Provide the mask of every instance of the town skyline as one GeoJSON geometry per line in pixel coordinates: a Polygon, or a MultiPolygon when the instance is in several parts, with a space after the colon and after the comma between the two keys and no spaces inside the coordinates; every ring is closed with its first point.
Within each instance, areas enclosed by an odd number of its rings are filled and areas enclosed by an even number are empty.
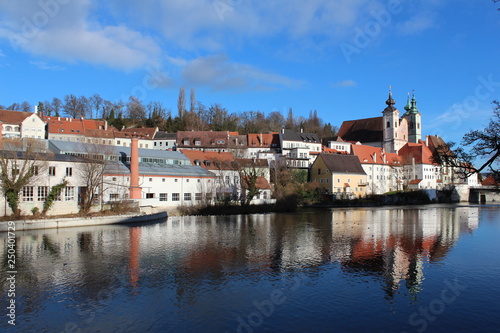
{"type": "Polygon", "coordinates": [[[491,1],[468,2],[436,1],[404,1],[318,2],[306,5],[298,2],[259,4],[253,2],[216,0],[197,3],[185,1],[181,4],[170,2],[155,5],[111,2],[105,5],[90,1],[72,2],[60,0],[7,3],[0,4],[0,72],[9,79],[9,86],[3,91],[1,104],[5,105],[26,100],[33,105],[44,100],[69,94],[91,96],[96,93],[109,100],[127,100],[132,94],[145,103],[160,101],[175,115],[179,87],[195,88],[197,100],[207,105],[219,103],[231,113],[262,111],[265,115],[277,110],[285,116],[291,107],[295,116],[307,117],[313,109],[323,121],[339,127],[343,120],[366,118],[381,115],[390,85],[398,109],[403,112],[407,94],[414,91],[423,120],[424,135],[441,135],[447,141],[460,141],[463,134],[472,129],[483,128],[492,113],[491,101],[499,98],[500,76],[496,62],[499,46],[494,34],[485,33],[500,28],[496,5],[491,1]]]}

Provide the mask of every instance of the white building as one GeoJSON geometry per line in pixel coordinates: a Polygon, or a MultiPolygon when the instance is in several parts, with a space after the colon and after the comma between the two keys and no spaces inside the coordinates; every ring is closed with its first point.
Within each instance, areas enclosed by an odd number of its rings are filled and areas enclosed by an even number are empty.
{"type": "Polygon", "coordinates": [[[26,138],[45,139],[45,122],[35,113],[16,111],[4,110],[0,110],[0,120],[2,127],[2,138],[26,138]]]}

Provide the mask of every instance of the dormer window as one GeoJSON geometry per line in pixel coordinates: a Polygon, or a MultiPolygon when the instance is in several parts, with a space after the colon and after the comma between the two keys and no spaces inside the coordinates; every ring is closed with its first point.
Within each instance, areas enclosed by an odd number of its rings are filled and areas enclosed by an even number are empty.
{"type": "Polygon", "coordinates": [[[225,140],[217,140],[217,144],[224,144],[225,142],[225,140]]]}
{"type": "Polygon", "coordinates": [[[205,160],[204,162],[205,166],[209,167],[211,164],[212,163],[208,160],[205,160]]]}

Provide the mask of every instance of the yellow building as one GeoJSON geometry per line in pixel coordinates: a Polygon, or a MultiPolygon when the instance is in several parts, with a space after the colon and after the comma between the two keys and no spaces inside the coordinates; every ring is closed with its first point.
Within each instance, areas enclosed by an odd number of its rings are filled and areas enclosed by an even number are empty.
{"type": "Polygon", "coordinates": [[[366,174],[361,165],[357,156],[340,154],[319,154],[311,168],[311,181],[319,185],[319,187],[324,189],[324,193],[332,195],[334,199],[350,199],[366,196],[366,174]]]}

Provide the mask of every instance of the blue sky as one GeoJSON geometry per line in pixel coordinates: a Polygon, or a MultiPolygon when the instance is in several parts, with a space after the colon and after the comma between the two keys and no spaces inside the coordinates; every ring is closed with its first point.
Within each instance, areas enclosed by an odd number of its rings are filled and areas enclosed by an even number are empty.
{"type": "Polygon", "coordinates": [[[315,109],[323,120],[338,126],[345,120],[380,116],[391,84],[397,108],[403,111],[407,93],[414,90],[423,119],[423,134],[439,134],[447,140],[458,141],[468,129],[484,127],[491,113],[491,100],[500,99],[500,13],[492,0],[313,0],[309,1],[289,0],[262,1],[246,0],[186,0],[150,1],[115,0],[106,1],[80,0],[3,0],[0,4],[0,69],[1,77],[0,104],[7,105],[26,100],[32,104],[55,97],[62,98],[68,94],[91,96],[96,93],[109,100],[127,99],[134,94],[145,102],[160,101],[175,114],[179,87],[194,88],[198,100],[205,104],[220,103],[231,112],[258,110],[268,113],[277,110],[286,114],[291,106],[296,116],[306,116],[315,109]]]}

